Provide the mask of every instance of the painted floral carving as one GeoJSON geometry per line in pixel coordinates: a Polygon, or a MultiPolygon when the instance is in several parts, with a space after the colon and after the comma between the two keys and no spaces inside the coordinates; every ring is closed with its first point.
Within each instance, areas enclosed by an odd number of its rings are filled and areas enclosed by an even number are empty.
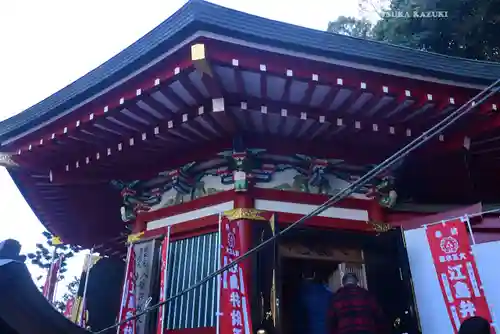
{"type": "MultiPolygon", "coordinates": [[[[225,151],[220,153],[212,160],[200,162],[193,162],[176,169],[159,173],[156,177],[148,180],[136,180],[128,182],[114,180],[110,183],[119,191],[123,199],[123,204],[121,211],[123,221],[128,222],[134,220],[138,212],[145,211],[151,211],[178,204],[232,189],[239,191],[246,191],[251,184],[257,187],[315,194],[333,195],[348,186],[360,175],[365,173],[370,166],[353,166],[346,163],[342,160],[328,160],[309,157],[304,155],[282,156],[269,154],[259,149],[249,149],[241,152],[225,151]]],[[[372,187],[371,195],[377,197],[382,205],[389,207],[394,204],[397,197],[389,179],[385,180],[372,187]]],[[[367,194],[369,189],[363,188],[359,194],[367,194]]]]}

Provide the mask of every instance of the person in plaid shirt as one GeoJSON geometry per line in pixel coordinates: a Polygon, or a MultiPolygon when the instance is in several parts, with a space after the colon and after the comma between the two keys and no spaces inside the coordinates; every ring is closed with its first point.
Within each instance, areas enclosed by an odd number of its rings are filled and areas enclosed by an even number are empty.
{"type": "Polygon", "coordinates": [[[342,279],[342,286],[333,297],[331,307],[329,311],[330,323],[330,329],[329,334],[389,334],[390,330],[382,311],[375,299],[367,290],[358,286],[358,277],[353,273],[346,273],[342,279]]]}

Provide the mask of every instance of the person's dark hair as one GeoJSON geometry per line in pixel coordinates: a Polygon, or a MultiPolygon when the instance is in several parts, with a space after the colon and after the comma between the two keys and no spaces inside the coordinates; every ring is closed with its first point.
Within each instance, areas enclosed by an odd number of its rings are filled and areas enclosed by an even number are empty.
{"type": "Polygon", "coordinates": [[[354,273],[345,273],[343,277],[342,278],[342,284],[343,286],[350,285],[357,285],[359,281],[357,275],[354,273]]]}
{"type": "Polygon", "coordinates": [[[490,326],[489,322],[485,319],[481,317],[477,316],[476,316],[466,319],[461,325],[458,333],[461,334],[489,334],[491,333],[490,326]]]}

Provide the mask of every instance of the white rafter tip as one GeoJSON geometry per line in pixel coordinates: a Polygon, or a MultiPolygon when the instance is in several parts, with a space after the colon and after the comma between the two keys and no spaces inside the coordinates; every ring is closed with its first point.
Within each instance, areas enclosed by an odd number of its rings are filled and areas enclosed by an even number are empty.
{"type": "Polygon", "coordinates": [[[64,127],[63,132],[64,133],[66,134],[68,132],[68,128],[66,127],[64,127]]]}
{"type": "Polygon", "coordinates": [[[19,155],[21,155],[22,151],[20,148],[17,153],[19,155]]]}
{"type": "Polygon", "coordinates": [[[360,88],[362,89],[366,89],[367,86],[365,82],[361,82],[360,84],[360,88]]]}
{"type": "Polygon", "coordinates": [[[66,171],[69,171],[70,167],[69,165],[66,165],[65,168],[66,171]]]}
{"type": "Polygon", "coordinates": [[[407,129],[406,132],[406,136],[410,137],[411,135],[411,129],[407,129]]]}
{"type": "Polygon", "coordinates": [[[160,129],[158,126],[154,128],[154,134],[157,135],[160,133],[160,129]]]}
{"type": "Polygon", "coordinates": [[[281,109],[281,116],[283,117],[287,117],[287,109],[281,109]]]}
{"type": "Polygon", "coordinates": [[[154,81],[154,85],[156,86],[160,85],[161,81],[159,78],[156,78],[154,81]]]}
{"type": "Polygon", "coordinates": [[[427,94],[427,100],[432,101],[433,99],[433,98],[432,94],[427,94]]]}
{"type": "Polygon", "coordinates": [[[103,112],[106,113],[109,111],[109,106],[105,106],[103,109],[103,112]]]}
{"type": "Polygon", "coordinates": [[[87,165],[88,164],[90,163],[90,158],[88,157],[87,156],[85,160],[87,165]]]}
{"type": "Polygon", "coordinates": [[[372,130],[375,132],[379,131],[378,130],[378,125],[376,124],[372,124],[372,130]]]}
{"type": "Polygon", "coordinates": [[[343,85],[343,79],[341,78],[337,78],[337,85],[343,85]]]}
{"type": "Polygon", "coordinates": [[[135,138],[129,138],[129,146],[133,146],[135,142],[134,139],[135,138]]]}
{"type": "Polygon", "coordinates": [[[343,124],[343,119],[339,118],[337,118],[337,126],[342,126],[343,124]]]}
{"type": "Polygon", "coordinates": [[[305,112],[301,112],[300,115],[300,119],[302,120],[306,120],[307,118],[307,113],[305,112]]]}
{"type": "Polygon", "coordinates": [[[32,145],[30,144],[28,148],[29,151],[33,150],[32,149],[32,145]]]}
{"type": "Polygon", "coordinates": [[[167,126],[169,128],[173,128],[173,121],[168,121],[167,126]]]}
{"type": "Polygon", "coordinates": [[[55,133],[52,133],[51,138],[51,139],[55,139],[55,133]]]}
{"type": "Polygon", "coordinates": [[[267,106],[261,106],[261,113],[263,114],[267,114],[267,106]]]}
{"type": "Polygon", "coordinates": [[[107,154],[108,156],[111,155],[111,148],[107,148],[107,154]]]}
{"type": "Polygon", "coordinates": [[[312,81],[319,81],[319,75],[317,74],[312,74],[312,81]]]}
{"type": "Polygon", "coordinates": [[[147,134],[146,133],[142,133],[142,139],[144,142],[147,138],[147,134]]]}
{"type": "Polygon", "coordinates": [[[174,75],[175,75],[179,74],[181,70],[180,67],[176,67],[174,70],[174,75]]]}
{"type": "Polygon", "coordinates": [[[442,141],[440,142],[444,141],[444,135],[440,134],[442,135],[439,135],[438,139],[440,140],[438,141],[442,141]]]}
{"type": "Polygon", "coordinates": [[[263,72],[267,71],[267,68],[265,64],[260,64],[260,71],[264,71],[263,72]]]}
{"type": "Polygon", "coordinates": [[[388,93],[389,91],[389,90],[388,86],[384,86],[382,87],[383,93],[388,93]]]}
{"type": "Polygon", "coordinates": [[[395,128],[391,126],[390,128],[389,126],[389,133],[391,134],[395,134],[395,128]]]}
{"type": "Polygon", "coordinates": [[[232,59],[232,65],[235,66],[239,66],[239,60],[237,59],[232,59]]]}
{"type": "Polygon", "coordinates": [[[80,125],[80,120],[76,121],[76,127],[79,127],[80,125]]]}
{"type": "Polygon", "coordinates": [[[124,97],[121,97],[119,101],[120,106],[121,105],[124,104],[125,101],[124,97]]]}
{"type": "Polygon", "coordinates": [[[246,102],[242,102],[240,103],[240,107],[242,110],[246,110],[248,107],[247,103],[246,102]]]}
{"type": "Polygon", "coordinates": [[[355,121],[355,127],[356,129],[360,129],[361,128],[361,124],[360,121],[355,121]]]}
{"type": "Polygon", "coordinates": [[[204,113],[204,108],[205,107],[201,106],[198,108],[198,115],[203,115],[204,113]]]}
{"type": "Polygon", "coordinates": [[[42,145],[43,145],[44,140],[42,139],[40,139],[39,144],[42,145]]]}
{"type": "Polygon", "coordinates": [[[119,143],[117,146],[118,151],[121,151],[123,147],[122,143],[119,143]]]}
{"type": "Polygon", "coordinates": [[[452,97],[449,98],[449,103],[451,104],[455,104],[455,99],[452,97]]]}
{"type": "Polygon", "coordinates": [[[292,77],[293,75],[293,71],[289,69],[287,69],[286,72],[286,76],[288,77],[292,77]]]}
{"type": "Polygon", "coordinates": [[[473,101],[471,102],[472,106],[475,106],[477,104],[475,103],[477,102],[473,101]]]}
{"type": "Polygon", "coordinates": [[[492,104],[492,110],[497,111],[497,105],[496,104],[492,104]]]}
{"type": "Polygon", "coordinates": [[[187,122],[188,120],[188,114],[183,114],[182,117],[182,122],[187,122]]]}
{"type": "Polygon", "coordinates": [[[96,153],[96,160],[99,160],[100,158],[100,153],[96,153]]]}
{"type": "Polygon", "coordinates": [[[140,96],[142,93],[142,89],[137,89],[136,92],[136,96],[140,96]]]}
{"type": "Polygon", "coordinates": [[[411,91],[409,90],[405,90],[405,96],[407,97],[411,97],[411,91]]]}
{"type": "Polygon", "coordinates": [[[217,99],[212,99],[212,111],[215,112],[223,112],[225,109],[225,103],[224,98],[215,98],[217,99]]]}
{"type": "Polygon", "coordinates": [[[80,166],[79,161],[76,161],[75,166],[77,168],[81,167],[80,166]]]}
{"type": "Polygon", "coordinates": [[[94,113],[91,113],[89,116],[89,120],[93,120],[94,116],[94,113]]]}
{"type": "Polygon", "coordinates": [[[325,117],[324,115],[320,115],[319,118],[319,122],[321,123],[325,123],[326,118],[325,117]]]}

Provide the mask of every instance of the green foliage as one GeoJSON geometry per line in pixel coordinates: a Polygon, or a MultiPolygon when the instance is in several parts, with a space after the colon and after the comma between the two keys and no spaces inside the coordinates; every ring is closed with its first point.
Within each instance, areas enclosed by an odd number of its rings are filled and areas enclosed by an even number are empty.
{"type": "MultiPolygon", "coordinates": [[[[27,256],[30,260],[33,265],[35,265],[44,270],[48,270],[55,259],[62,257],[62,262],[61,267],[59,271],[60,277],[59,275],[58,280],[64,279],[64,273],[67,272],[67,259],[73,257],[75,253],[79,252],[81,248],[77,246],[69,245],[61,244],[63,245],[53,245],[52,242],[53,235],[49,232],[46,231],[42,233],[45,238],[45,242],[42,244],[36,244],[36,251],[32,253],[28,253],[27,256]]],[[[41,280],[44,277],[42,276],[37,277],[37,281],[41,280]]]]}
{"type": "MultiPolygon", "coordinates": [[[[62,261],[57,280],[60,281],[66,277],[64,275],[67,271],[67,260],[73,257],[77,253],[83,249],[78,246],[62,244],[58,245],[54,245],[52,242],[53,236],[50,232],[46,231],[42,233],[45,239],[44,243],[36,244],[36,251],[32,253],[27,253],[27,258],[30,259],[31,263],[45,271],[45,274],[36,277],[36,281],[42,284],[39,288],[43,291],[43,283],[42,281],[45,277],[53,261],[62,256],[62,261]]],[[[54,307],[63,313],[67,303],[77,292],[79,282],[79,278],[75,277],[67,286],[68,292],[67,290],[59,300],[54,301],[54,307]]]]}
{"type": "Polygon", "coordinates": [[[79,286],[80,280],[78,277],[74,276],[71,282],[67,284],[67,290],[60,299],[55,301],[54,303],[54,307],[61,312],[61,313],[65,311],[68,301],[75,297],[77,294],[79,286]]]}
{"type": "MultiPolygon", "coordinates": [[[[389,4],[377,11],[382,18],[374,26],[370,27],[364,19],[345,18],[341,17],[329,24],[328,31],[346,34],[355,37],[369,38],[390,43],[452,56],[463,57],[471,59],[494,61],[500,61],[500,47],[496,41],[500,32],[500,0],[391,0],[389,4]],[[417,17],[413,14],[423,12],[445,12],[448,17],[417,17]]],[[[365,8],[370,7],[370,0],[360,0],[365,8]]]]}
{"type": "Polygon", "coordinates": [[[373,26],[371,22],[365,19],[358,19],[351,17],[340,16],[334,21],[329,22],[328,26],[327,31],[353,37],[364,38],[373,38],[373,26]]]}

